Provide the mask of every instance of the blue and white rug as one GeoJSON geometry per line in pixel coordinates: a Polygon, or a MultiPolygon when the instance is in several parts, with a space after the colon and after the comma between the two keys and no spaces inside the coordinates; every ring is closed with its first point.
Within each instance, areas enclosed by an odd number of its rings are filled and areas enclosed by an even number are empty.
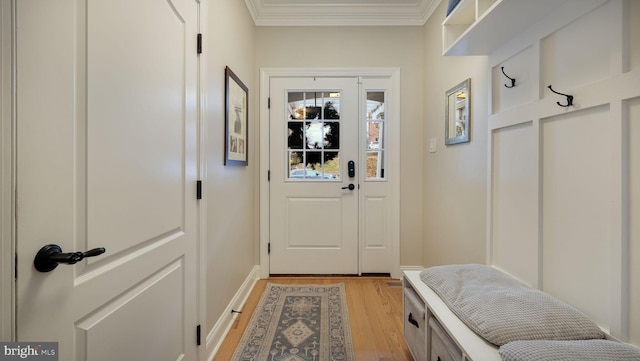
{"type": "Polygon", "coordinates": [[[269,283],[234,354],[232,361],[354,361],[353,348],[348,316],[344,284],[324,285],[289,285],[269,283]]]}

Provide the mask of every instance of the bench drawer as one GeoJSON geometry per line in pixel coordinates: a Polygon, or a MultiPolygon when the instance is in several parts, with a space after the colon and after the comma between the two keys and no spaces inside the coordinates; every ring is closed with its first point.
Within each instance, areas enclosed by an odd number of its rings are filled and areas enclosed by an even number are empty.
{"type": "Polygon", "coordinates": [[[426,360],[426,333],[425,310],[425,304],[415,292],[415,291],[407,286],[404,290],[404,336],[408,346],[413,356],[416,361],[426,360]]]}
{"type": "Polygon", "coordinates": [[[431,317],[428,322],[430,330],[429,335],[429,342],[430,348],[429,352],[430,356],[429,361],[462,361],[463,357],[462,352],[451,339],[437,320],[433,317],[431,317]]]}

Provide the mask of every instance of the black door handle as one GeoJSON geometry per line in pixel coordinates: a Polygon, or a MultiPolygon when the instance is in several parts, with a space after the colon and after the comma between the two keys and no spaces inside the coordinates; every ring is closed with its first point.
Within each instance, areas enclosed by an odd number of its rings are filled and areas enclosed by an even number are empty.
{"type": "Polygon", "coordinates": [[[413,317],[412,313],[409,313],[408,318],[408,322],[412,324],[416,327],[419,328],[419,324],[418,323],[413,317]]]}
{"type": "Polygon", "coordinates": [[[355,188],[354,184],[350,183],[352,184],[350,184],[347,186],[340,188],[343,189],[350,189],[348,190],[353,191],[355,188]]]}
{"type": "Polygon", "coordinates": [[[52,243],[41,248],[38,252],[34,260],[34,267],[40,272],[49,272],[56,268],[60,263],[69,264],[74,264],[82,260],[87,257],[91,257],[98,256],[105,253],[105,248],[97,248],[84,252],[62,253],[61,247],[52,243]]]}

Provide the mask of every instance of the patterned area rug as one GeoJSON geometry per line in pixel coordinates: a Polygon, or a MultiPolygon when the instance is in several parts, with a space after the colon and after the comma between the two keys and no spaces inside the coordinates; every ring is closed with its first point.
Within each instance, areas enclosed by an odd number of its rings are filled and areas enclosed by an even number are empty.
{"type": "Polygon", "coordinates": [[[269,283],[234,354],[231,361],[354,361],[353,350],[344,288],[344,284],[324,285],[286,285],[269,283]]]}

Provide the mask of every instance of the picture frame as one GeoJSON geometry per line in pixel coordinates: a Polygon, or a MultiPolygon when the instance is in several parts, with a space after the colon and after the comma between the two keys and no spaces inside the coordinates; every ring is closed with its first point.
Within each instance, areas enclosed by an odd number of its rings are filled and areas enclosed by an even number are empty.
{"type": "Polygon", "coordinates": [[[228,66],[225,69],[225,152],[224,165],[229,165],[248,166],[248,88],[228,66]]]}
{"type": "Polygon", "coordinates": [[[470,118],[470,93],[471,79],[469,78],[449,89],[445,94],[445,145],[449,145],[470,142],[471,119],[470,118]]]}

